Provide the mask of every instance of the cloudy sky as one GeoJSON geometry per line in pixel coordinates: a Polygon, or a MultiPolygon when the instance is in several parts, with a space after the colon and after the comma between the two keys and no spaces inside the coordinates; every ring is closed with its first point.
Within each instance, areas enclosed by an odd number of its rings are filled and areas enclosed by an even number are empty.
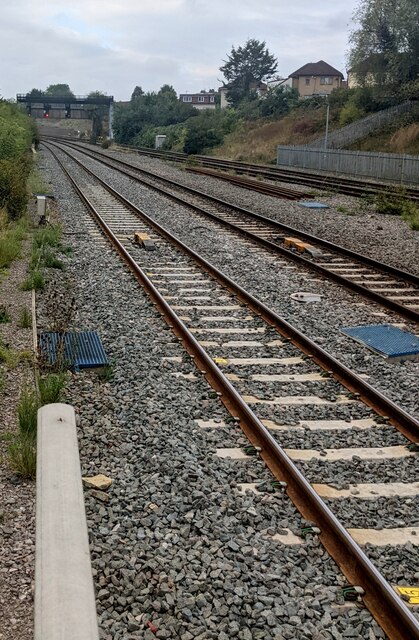
{"type": "Polygon", "coordinates": [[[172,84],[178,92],[191,92],[218,87],[222,78],[219,68],[232,46],[244,44],[249,37],[263,40],[278,60],[278,72],[285,77],[305,63],[323,59],[345,74],[348,31],[351,26],[351,17],[358,0],[49,0],[12,0],[2,5],[0,28],[0,95],[9,98],[36,88],[45,89],[49,84],[68,83],[75,94],[83,94],[99,89],[119,100],[128,100],[136,84],[148,91],[157,89],[164,83],[172,84]]]}

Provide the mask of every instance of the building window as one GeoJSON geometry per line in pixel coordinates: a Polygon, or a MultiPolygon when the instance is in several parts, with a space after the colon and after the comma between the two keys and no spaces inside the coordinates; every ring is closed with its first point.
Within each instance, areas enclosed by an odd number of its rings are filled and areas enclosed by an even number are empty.
{"type": "Polygon", "coordinates": [[[307,86],[310,85],[310,78],[306,78],[305,81],[305,83],[307,86]]]}
{"type": "Polygon", "coordinates": [[[213,103],[214,103],[215,98],[213,97],[215,96],[210,96],[210,102],[213,103]]]}
{"type": "Polygon", "coordinates": [[[205,102],[205,96],[198,96],[198,102],[202,103],[205,102]]]}
{"type": "Polygon", "coordinates": [[[333,78],[331,77],[321,77],[320,80],[320,84],[323,85],[332,85],[333,83],[333,78]]]}
{"type": "Polygon", "coordinates": [[[183,102],[192,102],[192,96],[183,96],[183,102]]]}

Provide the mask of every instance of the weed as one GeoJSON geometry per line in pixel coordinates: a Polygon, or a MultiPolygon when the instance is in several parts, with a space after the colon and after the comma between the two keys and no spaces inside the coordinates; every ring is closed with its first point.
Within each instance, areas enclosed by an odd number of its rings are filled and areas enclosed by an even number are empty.
{"type": "Polygon", "coordinates": [[[36,393],[25,389],[21,394],[18,406],[18,419],[20,435],[24,437],[35,437],[37,425],[37,413],[39,406],[39,400],[36,393]]]}
{"type": "Polygon", "coordinates": [[[419,206],[412,201],[406,201],[402,215],[403,220],[407,222],[412,230],[419,230],[419,206]]]}
{"type": "Polygon", "coordinates": [[[101,370],[99,373],[99,379],[103,382],[108,382],[113,379],[114,373],[114,369],[112,364],[106,364],[101,370]]]}
{"type": "Polygon", "coordinates": [[[23,240],[26,234],[27,226],[27,220],[23,218],[18,221],[8,224],[0,224],[0,269],[7,267],[20,256],[22,240],[23,240]]]}
{"type": "Polygon", "coordinates": [[[414,202],[406,198],[403,188],[400,188],[396,190],[390,190],[379,193],[375,196],[375,204],[377,212],[392,215],[398,215],[409,224],[410,228],[414,230],[419,230],[419,206],[414,202]]]}
{"type": "Polygon", "coordinates": [[[33,351],[29,350],[23,350],[19,352],[18,353],[18,358],[19,362],[26,362],[30,364],[33,364],[34,360],[34,355],[33,351]]]}
{"type": "Polygon", "coordinates": [[[19,326],[22,328],[30,328],[32,325],[32,317],[31,312],[27,309],[25,308],[21,310],[21,312],[19,322],[19,326]]]}
{"type": "Polygon", "coordinates": [[[405,201],[405,195],[404,191],[400,189],[396,190],[388,189],[387,190],[377,193],[375,197],[374,202],[377,212],[379,213],[391,215],[402,215],[405,201]]]}
{"type": "Polygon", "coordinates": [[[27,437],[21,434],[19,434],[9,446],[9,454],[11,466],[15,473],[25,478],[34,478],[36,473],[36,438],[32,436],[27,437]]]}
{"type": "Polygon", "coordinates": [[[0,324],[4,324],[10,322],[10,316],[7,310],[4,305],[1,305],[0,308],[0,324]]]}
{"type": "Polygon", "coordinates": [[[18,354],[9,348],[0,340],[0,363],[2,362],[9,368],[13,368],[17,366],[19,359],[18,354]]]}
{"type": "Polygon", "coordinates": [[[22,290],[31,290],[33,289],[38,290],[44,289],[45,283],[42,273],[38,270],[34,270],[22,284],[22,290]]]}
{"type": "Polygon", "coordinates": [[[50,225],[41,229],[37,229],[34,235],[33,241],[35,247],[41,247],[45,246],[58,247],[60,246],[61,238],[62,231],[60,226],[54,226],[50,225]]]}
{"type": "Polygon", "coordinates": [[[37,169],[35,167],[29,175],[27,182],[27,186],[29,193],[34,194],[50,194],[51,190],[41,177],[37,169]]]}
{"type": "Polygon", "coordinates": [[[66,372],[61,372],[59,373],[52,373],[44,377],[41,377],[38,382],[39,387],[40,401],[41,405],[60,402],[62,397],[62,393],[66,382],[66,372]]]}
{"type": "Polygon", "coordinates": [[[343,205],[340,205],[336,207],[336,209],[338,212],[346,214],[350,212],[349,211],[347,207],[343,205]]]}

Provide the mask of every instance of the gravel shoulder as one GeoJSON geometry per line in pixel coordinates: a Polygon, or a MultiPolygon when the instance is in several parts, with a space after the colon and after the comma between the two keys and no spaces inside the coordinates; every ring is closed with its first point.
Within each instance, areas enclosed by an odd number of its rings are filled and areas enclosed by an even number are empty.
{"type": "MultiPolygon", "coordinates": [[[[16,407],[21,390],[27,380],[33,381],[32,368],[23,362],[12,369],[0,364],[0,373],[4,379],[0,391],[0,640],[30,640],[33,636],[33,597],[35,534],[35,483],[31,481],[24,481],[15,476],[10,467],[7,452],[11,434],[17,432],[16,407]]],[[[6,307],[11,319],[10,323],[0,324],[0,340],[14,351],[33,351],[32,330],[18,327],[21,309],[31,309],[31,292],[21,291],[20,286],[26,276],[27,261],[23,259],[13,263],[6,274],[0,279],[0,303],[6,307]]]]}

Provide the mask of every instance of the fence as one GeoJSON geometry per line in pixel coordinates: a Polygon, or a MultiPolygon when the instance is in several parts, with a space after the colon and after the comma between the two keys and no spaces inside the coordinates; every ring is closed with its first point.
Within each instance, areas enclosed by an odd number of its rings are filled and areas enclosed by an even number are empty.
{"type": "Polygon", "coordinates": [[[323,150],[310,148],[306,146],[286,146],[278,145],[277,150],[277,165],[282,167],[286,166],[307,169],[312,169],[332,173],[392,180],[402,183],[419,184],[419,156],[358,151],[351,151],[332,149],[323,150]]]}
{"type": "MultiPolygon", "coordinates": [[[[413,107],[413,102],[407,101],[398,105],[379,111],[330,133],[328,136],[327,147],[331,149],[338,149],[351,144],[366,137],[371,133],[393,123],[396,118],[403,114],[411,111],[413,107]]],[[[325,137],[323,136],[306,145],[311,148],[324,148],[325,141],[325,137]]]]}

